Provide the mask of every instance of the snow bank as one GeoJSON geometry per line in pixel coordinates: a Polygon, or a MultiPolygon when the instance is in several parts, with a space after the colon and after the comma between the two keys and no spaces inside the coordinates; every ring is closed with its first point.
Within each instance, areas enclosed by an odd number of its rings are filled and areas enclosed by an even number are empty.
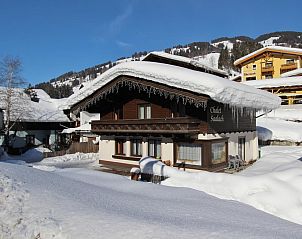
{"type": "Polygon", "coordinates": [[[30,211],[28,207],[28,199],[30,196],[29,192],[22,187],[24,187],[24,183],[15,180],[5,175],[0,174],[0,238],[11,239],[22,238],[26,239],[39,238],[55,238],[62,239],[66,238],[61,234],[61,230],[58,224],[58,222],[49,215],[45,217],[41,217],[38,212],[30,211]]]}
{"type": "Polygon", "coordinates": [[[91,239],[106,238],[172,238],[176,239],[187,238],[200,238],[200,235],[204,235],[208,238],[273,238],[277,239],[288,238],[300,238],[302,233],[301,226],[269,215],[246,205],[232,201],[221,200],[207,194],[186,188],[168,187],[132,181],[123,176],[84,169],[63,169],[52,172],[46,172],[29,167],[10,164],[0,162],[0,187],[9,194],[0,193],[0,223],[8,227],[0,227],[0,234],[4,239],[19,238],[29,239],[38,238],[87,238],[91,239]],[[4,174],[12,183],[7,185],[5,180],[1,180],[4,174]],[[13,217],[12,211],[17,211],[13,217]],[[17,182],[23,182],[18,186],[17,182]]]}
{"type": "MultiPolygon", "coordinates": [[[[252,166],[240,173],[231,175],[222,173],[201,172],[195,173],[168,173],[169,178],[162,182],[163,185],[182,187],[188,187],[208,193],[219,198],[239,201],[250,205],[258,209],[290,221],[297,223],[302,224],[302,173],[302,147],[274,147],[270,146],[262,148],[264,156],[252,166]]],[[[165,172],[167,166],[163,166],[162,172],[165,172]]]]}
{"type": "Polygon", "coordinates": [[[141,173],[150,174],[161,176],[169,177],[178,173],[180,172],[174,168],[170,167],[167,167],[165,164],[158,160],[148,156],[146,157],[142,157],[139,162],[141,173]]]}
{"type": "Polygon", "coordinates": [[[268,110],[278,108],[281,102],[280,98],[267,92],[258,90],[254,88],[213,75],[184,68],[171,65],[151,62],[127,62],[118,65],[110,69],[97,78],[84,88],[80,90],[77,94],[72,95],[68,100],[66,108],[68,108],[87,97],[117,77],[123,75],[136,77],[170,86],[187,90],[201,94],[206,94],[216,101],[236,107],[242,108],[243,107],[268,110]]]}
{"type": "Polygon", "coordinates": [[[83,153],[77,152],[79,153],[71,154],[67,154],[62,156],[52,157],[46,158],[39,162],[33,165],[35,168],[46,171],[53,171],[57,168],[83,167],[90,168],[96,167],[100,166],[98,164],[99,154],[97,153],[83,153]]]}
{"type": "Polygon", "coordinates": [[[264,117],[262,117],[257,119],[257,130],[259,139],[264,140],[279,140],[283,141],[302,142],[302,123],[299,123],[285,120],[276,118],[264,117]]]}

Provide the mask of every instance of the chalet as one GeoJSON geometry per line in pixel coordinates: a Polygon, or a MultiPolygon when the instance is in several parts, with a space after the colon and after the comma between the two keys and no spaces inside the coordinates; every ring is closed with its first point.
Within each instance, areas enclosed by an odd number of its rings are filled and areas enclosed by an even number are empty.
{"type": "Polygon", "coordinates": [[[265,90],[272,93],[277,95],[278,96],[282,99],[282,105],[302,104],[302,76],[295,76],[291,77],[288,77],[278,78],[271,80],[272,79],[257,81],[250,81],[242,82],[245,84],[263,90],[265,90]]]}
{"type": "Polygon", "coordinates": [[[235,61],[234,65],[241,68],[242,77],[242,81],[259,80],[275,78],[280,78],[282,74],[291,71],[298,69],[302,67],[302,49],[298,48],[293,48],[277,46],[269,46],[260,49],[249,54],[235,61]]]}
{"type": "Polygon", "coordinates": [[[277,95],[282,98],[282,104],[293,104],[302,103],[302,88],[299,82],[301,81],[302,75],[302,49],[276,46],[268,46],[251,53],[239,59],[234,62],[235,66],[241,67],[241,74],[242,76],[241,81],[249,85],[251,85],[263,90],[266,90],[277,95]],[[297,83],[292,81],[296,79],[300,79],[297,83]],[[254,82],[260,80],[264,82],[254,82]]]}
{"type": "Polygon", "coordinates": [[[224,71],[204,64],[197,60],[192,59],[190,58],[171,54],[163,52],[158,52],[154,51],[156,52],[151,52],[145,56],[142,60],[142,61],[146,61],[155,62],[173,65],[182,67],[193,70],[207,73],[219,76],[225,78],[229,77],[228,76],[227,72],[224,71]]]}
{"type": "MultiPolygon", "coordinates": [[[[44,91],[39,89],[35,89],[35,95],[34,99],[24,93],[24,89],[14,89],[15,93],[12,97],[13,102],[11,110],[12,111],[10,121],[11,128],[10,129],[10,144],[12,152],[20,152],[25,148],[44,144],[55,148],[60,141],[59,134],[64,128],[70,127],[72,123],[64,113],[62,109],[59,109],[60,103],[61,100],[55,99],[51,99],[49,95],[44,91]]],[[[0,135],[0,143],[4,145],[4,127],[2,127],[2,135],[0,135]]],[[[0,90],[0,98],[4,97],[2,87],[0,90]]],[[[0,105],[5,108],[3,100],[0,105]]],[[[4,109],[4,116],[6,113],[4,109]]]]}
{"type": "Polygon", "coordinates": [[[279,107],[280,103],[279,97],[263,91],[210,74],[178,66],[154,62],[142,61],[122,63],[104,73],[74,95],[70,97],[65,107],[65,111],[74,120],[79,120],[81,110],[100,114],[100,120],[91,121],[91,131],[100,136],[99,146],[100,164],[111,166],[129,166],[138,165],[138,160],[143,156],[150,156],[165,161],[169,161],[172,166],[178,166],[185,163],[187,168],[211,170],[218,170],[226,166],[229,155],[240,155],[245,161],[256,160],[258,156],[258,149],[255,119],[255,111],[259,109],[264,110],[269,110],[279,107]]]}

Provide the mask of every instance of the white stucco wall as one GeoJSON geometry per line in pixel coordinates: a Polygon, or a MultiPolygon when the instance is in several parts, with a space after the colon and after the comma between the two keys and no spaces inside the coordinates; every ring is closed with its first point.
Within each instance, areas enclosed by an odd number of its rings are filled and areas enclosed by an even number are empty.
{"type": "Polygon", "coordinates": [[[256,131],[252,131],[254,132],[245,132],[233,133],[229,133],[221,135],[229,138],[228,143],[229,152],[227,153],[230,155],[237,155],[238,153],[238,138],[241,137],[245,137],[246,142],[245,143],[245,158],[247,162],[253,160],[257,160],[258,158],[258,139],[256,131]]]}
{"type": "Polygon", "coordinates": [[[81,111],[80,114],[80,125],[81,125],[91,122],[91,120],[100,120],[100,113],[90,113],[85,111],[81,111]]]}
{"type": "Polygon", "coordinates": [[[99,143],[99,151],[100,159],[103,160],[111,160],[113,159],[112,156],[113,155],[115,154],[115,142],[114,138],[110,137],[101,136],[99,143]]]}
{"type": "Polygon", "coordinates": [[[173,165],[174,159],[174,147],[173,140],[168,138],[164,138],[162,139],[161,148],[161,158],[163,161],[170,160],[171,165],[173,165]]]}

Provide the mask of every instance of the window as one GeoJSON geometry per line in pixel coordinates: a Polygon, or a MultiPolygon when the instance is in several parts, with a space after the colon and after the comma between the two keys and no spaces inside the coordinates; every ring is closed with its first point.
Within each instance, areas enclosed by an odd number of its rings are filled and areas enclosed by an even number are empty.
{"type": "Polygon", "coordinates": [[[151,119],[151,105],[149,104],[140,104],[142,105],[138,105],[138,119],[151,119]]]}
{"type": "Polygon", "coordinates": [[[113,114],[114,120],[124,119],[123,118],[123,109],[121,105],[120,107],[118,107],[114,108],[114,116],[113,114]]]}
{"type": "Polygon", "coordinates": [[[177,146],[177,159],[176,163],[180,163],[184,162],[189,164],[194,165],[202,166],[202,147],[200,144],[188,143],[179,143],[177,146]]]}
{"type": "Polygon", "coordinates": [[[271,62],[266,62],[265,64],[265,68],[269,68],[273,66],[273,63],[271,62]]]}
{"type": "Polygon", "coordinates": [[[265,77],[265,79],[272,79],[273,78],[272,74],[266,74],[265,77]]]}
{"type": "Polygon", "coordinates": [[[131,142],[131,155],[134,156],[142,156],[142,140],[140,139],[132,139],[131,142]]]}
{"type": "Polygon", "coordinates": [[[26,144],[29,145],[34,145],[35,143],[35,136],[33,135],[26,135],[26,144]]]}
{"type": "Polygon", "coordinates": [[[287,59],[286,62],[286,64],[294,64],[295,62],[295,60],[293,59],[287,59]]]}
{"type": "Polygon", "coordinates": [[[256,64],[253,65],[253,70],[256,70],[256,64]]]}
{"type": "Polygon", "coordinates": [[[126,155],[126,140],[124,139],[116,139],[115,152],[116,155],[126,155]]]}
{"type": "Polygon", "coordinates": [[[256,77],[246,77],[246,81],[255,80],[256,80],[256,77]]]}
{"type": "Polygon", "coordinates": [[[211,145],[212,159],[212,164],[216,164],[221,163],[226,161],[226,142],[220,142],[218,143],[214,143],[211,145]]]}
{"type": "Polygon", "coordinates": [[[161,140],[149,140],[149,142],[148,155],[150,156],[158,159],[161,158],[161,140]]]}

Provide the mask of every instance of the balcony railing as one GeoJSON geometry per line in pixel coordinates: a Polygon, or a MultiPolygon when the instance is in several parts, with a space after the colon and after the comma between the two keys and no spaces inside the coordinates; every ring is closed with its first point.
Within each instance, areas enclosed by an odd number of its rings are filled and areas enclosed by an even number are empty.
{"type": "Polygon", "coordinates": [[[297,69],[297,63],[285,63],[287,64],[282,64],[281,66],[281,70],[292,70],[297,69]]]}
{"type": "Polygon", "coordinates": [[[269,65],[267,66],[263,66],[261,69],[263,74],[264,73],[269,72],[273,72],[274,70],[274,69],[273,65],[269,65]]]}
{"type": "Polygon", "coordinates": [[[92,121],[92,131],[96,133],[169,133],[173,134],[194,133],[199,133],[200,131],[204,132],[205,128],[207,127],[206,123],[200,120],[196,119],[189,118],[183,117],[185,118],[177,118],[155,119],[142,119],[120,120],[113,120],[107,121],[109,120],[92,121]]]}

